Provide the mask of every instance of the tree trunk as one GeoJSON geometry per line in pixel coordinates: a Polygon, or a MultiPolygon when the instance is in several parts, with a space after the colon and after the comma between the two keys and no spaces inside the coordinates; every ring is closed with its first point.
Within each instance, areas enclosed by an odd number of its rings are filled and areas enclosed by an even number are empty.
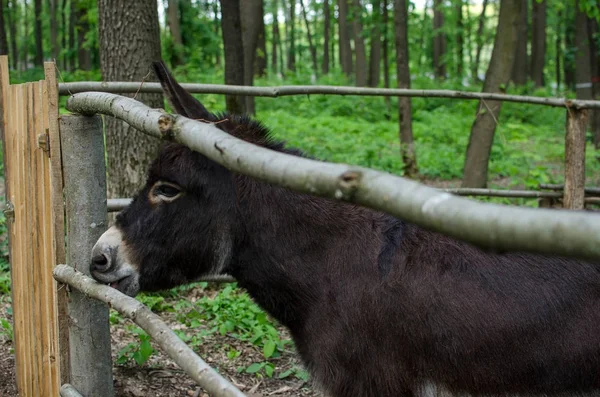
{"type": "MultiPolygon", "coordinates": [[[[592,87],[593,95],[595,100],[600,100],[600,63],[599,59],[600,55],[600,50],[594,38],[598,37],[599,31],[598,21],[592,18],[588,18],[588,38],[590,45],[590,51],[592,87]]],[[[591,125],[593,140],[596,149],[600,148],[600,109],[590,110],[591,125]]]]}
{"type": "Polygon", "coordinates": [[[49,0],[50,22],[50,32],[51,52],[53,61],[58,62],[59,54],[58,31],[57,4],[58,0],[49,0]]]}
{"type": "Polygon", "coordinates": [[[530,70],[531,74],[531,78],[537,88],[544,86],[544,70],[546,50],[546,14],[547,4],[546,0],[541,1],[533,0],[532,19],[532,34],[531,57],[531,66],[530,70]]]}
{"type": "MultiPolygon", "coordinates": [[[[244,85],[249,86],[253,85],[255,57],[258,43],[259,27],[259,20],[264,17],[261,14],[262,8],[260,4],[263,0],[242,0],[240,4],[241,30],[243,47],[244,73],[244,77],[243,81],[244,85]]],[[[254,100],[254,96],[245,96],[246,113],[251,114],[255,114],[254,100]]]]}
{"type": "MultiPolygon", "coordinates": [[[[491,58],[483,88],[483,92],[503,92],[510,79],[518,36],[522,0],[501,0],[498,27],[491,58]]],[[[475,121],[472,127],[465,161],[463,187],[480,188],[486,187],[487,183],[488,163],[496,126],[502,103],[498,101],[480,101],[475,121]]]]}
{"type": "MultiPolygon", "coordinates": [[[[22,59],[21,64],[21,70],[24,71],[28,69],[29,65],[29,57],[28,46],[24,44],[28,41],[26,39],[22,39],[21,46],[22,59]]],[[[29,22],[28,9],[27,4],[23,4],[23,10],[24,10],[23,14],[18,16],[23,17],[22,22],[24,31],[22,37],[29,38],[30,32],[29,26],[29,22]]],[[[17,5],[18,1],[16,0],[17,5]]]]}
{"type": "Polygon", "coordinates": [[[16,0],[9,0],[7,12],[7,22],[10,33],[10,48],[12,64],[13,69],[18,70],[19,56],[17,44],[17,36],[18,34],[15,21],[18,5],[15,4],[16,0]]]}
{"type": "Polygon", "coordinates": [[[422,70],[423,66],[424,58],[427,62],[427,54],[425,50],[425,38],[426,34],[429,30],[429,21],[428,14],[429,4],[430,0],[424,0],[424,8],[419,31],[419,43],[418,48],[420,48],[419,55],[417,61],[418,70],[422,70]]]}
{"type": "Polygon", "coordinates": [[[36,66],[43,67],[43,62],[44,58],[43,51],[42,28],[42,5],[41,0],[34,0],[34,28],[35,50],[35,54],[34,61],[36,66]]]}
{"type": "MultiPolygon", "coordinates": [[[[382,0],[382,13],[383,35],[382,52],[383,50],[383,64],[384,86],[386,88],[390,88],[390,78],[389,55],[388,26],[389,18],[388,8],[388,4],[387,0],[382,0]]],[[[391,115],[391,99],[387,95],[384,99],[386,104],[387,114],[387,119],[389,119],[391,115]]]]}
{"type": "Polygon", "coordinates": [[[5,23],[4,12],[5,4],[5,0],[1,0],[0,5],[0,55],[7,55],[9,51],[8,48],[8,43],[5,23]]]}
{"type": "Polygon", "coordinates": [[[472,69],[471,72],[473,81],[478,81],[479,79],[478,74],[480,61],[480,57],[484,42],[483,37],[483,32],[485,24],[486,17],[485,15],[488,3],[489,0],[483,0],[482,5],[482,10],[478,20],[478,27],[476,37],[476,51],[475,62],[471,65],[472,69]]]}
{"type": "Polygon", "coordinates": [[[528,55],[527,48],[528,26],[528,0],[522,0],[522,9],[519,30],[519,35],[520,39],[518,40],[517,45],[512,73],[512,80],[515,85],[521,86],[527,84],[528,72],[528,55]]]}
{"type": "Polygon", "coordinates": [[[313,38],[311,32],[306,10],[304,3],[304,0],[300,0],[301,7],[305,24],[307,31],[307,35],[313,68],[315,75],[319,74],[318,73],[318,68],[316,48],[313,42],[313,38]]]}
{"type": "Polygon", "coordinates": [[[381,4],[380,0],[374,0],[373,3],[373,15],[372,13],[373,24],[371,36],[371,40],[369,60],[369,76],[368,85],[371,87],[376,87],[379,85],[381,64],[380,59],[381,61],[381,17],[380,12],[381,8],[381,4]]]}
{"type": "Polygon", "coordinates": [[[179,6],[179,0],[168,0],[167,13],[167,22],[173,43],[173,55],[172,62],[174,66],[180,65],[184,63],[184,56],[182,36],[180,19],[179,6]]]}
{"type": "Polygon", "coordinates": [[[329,51],[330,29],[331,24],[330,9],[329,0],[324,0],[323,6],[324,18],[324,36],[323,49],[322,74],[326,76],[329,72],[329,61],[330,63],[329,55],[329,51]]]}
{"type": "MultiPolygon", "coordinates": [[[[398,88],[410,88],[410,80],[408,42],[408,5],[406,0],[395,0],[394,9],[395,40],[397,57],[396,58],[398,82],[398,88]]],[[[404,175],[410,178],[415,177],[418,173],[412,128],[412,122],[411,99],[408,97],[398,97],[398,104],[401,154],[404,166],[404,175]]]]}
{"type": "Polygon", "coordinates": [[[79,0],[70,0],[77,5],[75,5],[74,15],[76,24],[75,28],[77,33],[77,56],[79,69],[86,70],[91,70],[92,66],[91,61],[91,52],[84,44],[86,39],[86,35],[90,29],[90,25],[87,16],[86,7],[83,1],[79,0]]]}
{"type": "Polygon", "coordinates": [[[556,89],[556,93],[560,92],[561,82],[561,66],[562,44],[562,15],[562,9],[557,11],[555,34],[555,69],[556,89]]]}
{"type": "MultiPolygon", "coordinates": [[[[77,60],[74,54],[76,51],[75,43],[76,33],[76,7],[75,0],[68,1],[70,9],[69,16],[69,28],[68,49],[69,49],[67,58],[70,70],[75,70],[77,67],[77,60]]],[[[63,9],[67,7],[67,0],[63,0],[63,9]]]]}
{"type": "Polygon", "coordinates": [[[67,18],[66,8],[67,4],[67,0],[61,0],[60,6],[61,22],[62,29],[61,42],[61,48],[63,49],[63,54],[60,65],[63,70],[70,70],[68,65],[69,60],[68,51],[64,51],[69,49],[67,39],[70,32],[70,24],[67,18]]]}
{"type": "Polygon", "coordinates": [[[565,52],[574,56],[568,57],[564,57],[563,61],[565,88],[574,90],[576,78],[575,63],[576,42],[575,38],[576,32],[575,33],[576,19],[571,12],[570,14],[568,8],[565,12],[565,52]]]}
{"type": "Polygon", "coordinates": [[[267,54],[266,35],[264,19],[265,12],[264,11],[264,1],[260,0],[260,12],[259,10],[260,17],[258,20],[259,27],[258,38],[258,42],[257,49],[255,57],[255,74],[260,77],[266,76],[267,64],[267,54]]]}
{"type": "MultiPolygon", "coordinates": [[[[104,81],[143,81],[153,80],[150,71],[151,62],[161,60],[160,35],[156,0],[140,0],[123,2],[119,0],[98,0],[98,26],[101,70],[104,81]]],[[[129,197],[135,193],[144,181],[148,164],[156,157],[161,142],[130,127],[121,121],[107,117],[106,125],[107,177],[108,197],[129,197]]],[[[162,94],[137,94],[136,99],[154,108],[164,107],[162,94]]]]}
{"type": "Polygon", "coordinates": [[[579,4],[581,0],[576,0],[576,12],[575,41],[577,45],[575,53],[576,77],[576,95],[578,99],[593,99],[591,67],[590,48],[588,29],[588,18],[585,12],[579,9],[579,4]]]}
{"type": "MultiPolygon", "coordinates": [[[[221,8],[221,20],[223,36],[223,40],[225,64],[225,84],[234,85],[244,85],[244,48],[242,41],[240,10],[240,0],[220,0],[221,8]]],[[[226,103],[227,111],[233,114],[242,114],[246,112],[245,103],[245,97],[237,95],[226,95],[226,103]]]]}
{"type": "Polygon", "coordinates": [[[339,41],[339,58],[342,71],[346,76],[351,77],[353,70],[352,49],[351,49],[348,19],[348,0],[338,0],[338,11],[339,41]]]}
{"type": "Polygon", "coordinates": [[[457,20],[456,25],[456,43],[457,59],[456,68],[457,76],[461,82],[462,80],[464,69],[464,31],[463,8],[463,0],[456,0],[456,16],[457,20]]]}
{"type": "Polygon", "coordinates": [[[291,71],[295,71],[296,58],[295,35],[295,12],[296,0],[289,0],[289,18],[287,23],[289,30],[289,35],[288,58],[287,69],[291,71]]]}
{"type": "Polygon", "coordinates": [[[352,5],[352,23],[355,55],[356,77],[356,86],[362,87],[366,86],[367,80],[366,51],[363,37],[362,36],[362,26],[361,19],[362,7],[359,0],[353,0],[352,5]]]}
{"type": "MultiPolygon", "coordinates": [[[[219,2],[215,1],[212,6],[213,6],[214,22],[214,28],[215,36],[218,37],[222,37],[220,30],[221,23],[219,17],[220,13],[219,6],[219,2]]],[[[215,54],[215,65],[219,67],[221,66],[221,53],[222,52],[218,51],[215,54]]]]}
{"type": "Polygon", "coordinates": [[[443,5],[443,0],[434,0],[434,10],[433,27],[434,31],[433,36],[433,63],[435,76],[439,79],[446,79],[446,62],[445,58],[447,45],[446,42],[446,35],[442,30],[444,23],[444,17],[442,9],[443,5]]]}
{"type": "Polygon", "coordinates": [[[278,4],[277,0],[273,0],[273,8],[272,17],[273,21],[272,28],[272,42],[271,40],[272,47],[271,54],[272,56],[271,61],[271,65],[272,71],[275,75],[278,70],[278,45],[280,45],[280,40],[281,40],[279,31],[278,10],[278,4]]]}

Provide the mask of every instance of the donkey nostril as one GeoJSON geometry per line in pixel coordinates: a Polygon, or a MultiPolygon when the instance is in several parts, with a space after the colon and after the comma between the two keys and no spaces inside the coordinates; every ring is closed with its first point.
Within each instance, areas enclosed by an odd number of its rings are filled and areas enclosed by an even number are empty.
{"type": "Polygon", "coordinates": [[[92,269],[95,270],[103,272],[104,271],[108,270],[109,266],[109,260],[107,256],[103,254],[98,254],[92,258],[92,269]]]}

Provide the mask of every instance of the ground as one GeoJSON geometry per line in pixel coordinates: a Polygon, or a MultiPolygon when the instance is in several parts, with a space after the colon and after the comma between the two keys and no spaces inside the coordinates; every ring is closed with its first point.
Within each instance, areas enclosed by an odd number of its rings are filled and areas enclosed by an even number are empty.
{"type": "MultiPolygon", "coordinates": [[[[238,367],[262,360],[262,354],[254,345],[240,341],[227,335],[223,336],[218,333],[212,335],[200,346],[195,349],[200,356],[211,365],[219,367],[219,372],[246,394],[253,397],[265,396],[288,397],[296,396],[321,397],[319,393],[313,391],[309,383],[292,376],[284,379],[261,377],[251,374],[237,372],[238,367]],[[239,357],[227,359],[227,350],[232,346],[241,353],[239,357]]],[[[141,397],[145,396],[174,397],[208,396],[180,369],[166,355],[159,351],[141,367],[132,362],[122,365],[114,365],[113,373],[116,397],[141,397]]],[[[0,397],[8,397],[17,396],[14,357],[11,344],[4,335],[0,333],[0,397]]],[[[126,326],[132,322],[124,321],[111,325],[113,363],[117,360],[120,350],[131,342],[137,343],[135,335],[128,331],[126,326]]],[[[282,356],[271,360],[276,366],[276,374],[282,368],[288,368],[292,365],[299,366],[297,358],[293,351],[286,351],[282,356]]],[[[170,327],[188,333],[186,326],[177,321],[174,313],[160,313],[160,315],[170,327]]],[[[8,304],[5,299],[0,301],[0,317],[12,320],[7,312],[8,304]]],[[[185,293],[197,299],[203,292],[200,287],[185,293]]],[[[280,328],[281,333],[285,335],[286,331],[280,328]]],[[[153,343],[154,349],[159,348],[153,343]]]]}

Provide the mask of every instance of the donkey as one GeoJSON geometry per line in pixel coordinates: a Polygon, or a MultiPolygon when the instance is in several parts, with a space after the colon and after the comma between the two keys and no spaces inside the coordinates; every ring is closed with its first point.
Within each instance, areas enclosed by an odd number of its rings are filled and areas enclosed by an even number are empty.
{"type": "MultiPolygon", "coordinates": [[[[493,253],[380,212],[355,205],[294,192],[235,173],[180,144],[166,143],[150,168],[145,186],[92,248],[91,273],[95,279],[134,297],[139,291],[155,291],[189,283],[209,274],[231,274],[260,306],[289,329],[302,360],[316,384],[332,397],[392,397],[416,395],[433,386],[451,392],[477,395],[526,393],[551,395],[566,392],[589,392],[600,390],[600,263],[518,252],[493,253]]],[[[303,156],[300,151],[288,148],[273,138],[262,124],[244,115],[212,114],[177,83],[161,61],[153,66],[168,100],[179,115],[212,122],[223,131],[248,142],[280,152],[303,156]]]]}

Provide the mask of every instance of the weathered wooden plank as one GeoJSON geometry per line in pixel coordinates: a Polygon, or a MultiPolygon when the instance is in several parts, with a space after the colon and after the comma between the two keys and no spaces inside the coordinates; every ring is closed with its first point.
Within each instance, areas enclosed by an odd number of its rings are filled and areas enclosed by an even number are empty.
{"type": "MultiPolygon", "coordinates": [[[[47,93],[46,97],[44,114],[48,116],[48,126],[50,162],[51,215],[51,219],[53,227],[53,241],[52,245],[54,261],[53,265],[66,262],[65,255],[64,203],[63,198],[63,182],[61,148],[59,124],[59,106],[58,85],[55,66],[54,62],[45,62],[44,67],[47,93]]],[[[54,369],[60,373],[60,384],[70,383],[70,362],[68,320],[68,296],[65,288],[56,289],[53,304],[56,308],[57,321],[54,330],[56,334],[54,340],[58,337],[58,344],[54,346],[57,350],[54,357],[59,360],[59,367],[54,369]]]]}
{"type": "Polygon", "coordinates": [[[568,209],[580,210],[584,208],[585,186],[585,159],[586,133],[587,117],[588,111],[585,109],[579,109],[567,108],[565,146],[565,167],[564,202],[564,207],[568,209]]]}

